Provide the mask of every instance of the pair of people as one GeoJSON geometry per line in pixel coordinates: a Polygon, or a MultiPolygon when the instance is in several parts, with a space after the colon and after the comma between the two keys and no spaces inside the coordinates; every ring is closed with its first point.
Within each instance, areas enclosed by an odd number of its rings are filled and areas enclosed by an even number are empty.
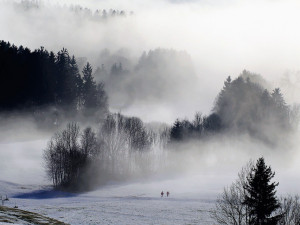
{"type": "MultiPolygon", "coordinates": [[[[168,190],[166,194],[167,194],[167,198],[169,196],[170,192],[168,190]]],[[[162,190],[161,195],[162,198],[164,194],[164,193],[162,190]]]]}

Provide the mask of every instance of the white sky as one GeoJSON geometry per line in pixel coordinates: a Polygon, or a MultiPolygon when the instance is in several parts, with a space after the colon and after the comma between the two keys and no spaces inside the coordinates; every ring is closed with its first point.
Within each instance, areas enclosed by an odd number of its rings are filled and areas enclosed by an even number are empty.
{"type": "MultiPolygon", "coordinates": [[[[8,1],[0,1],[0,19],[1,39],[20,45],[28,46],[33,49],[43,46],[50,50],[58,51],[65,46],[70,52],[78,57],[86,55],[89,61],[93,61],[102,49],[107,48],[113,51],[122,48],[129,49],[135,57],[139,57],[143,51],[158,48],[172,48],[178,50],[186,50],[192,57],[201,84],[198,88],[202,91],[197,100],[198,106],[188,112],[168,112],[163,119],[170,118],[170,122],[183,115],[194,114],[194,111],[201,111],[207,114],[211,110],[213,102],[227,76],[237,77],[245,69],[260,74],[272,83],[277,80],[287,71],[300,71],[300,32],[299,28],[300,14],[300,1],[288,0],[220,0],[216,1],[202,0],[181,1],[177,0],[82,0],[44,1],[45,8],[39,13],[30,13],[25,16],[9,7],[8,1]],[[54,7],[47,7],[56,4],[64,5],[79,4],[94,9],[110,9],[110,8],[135,12],[134,16],[123,19],[113,19],[106,23],[97,23],[89,21],[75,19],[73,14],[63,9],[58,10],[54,7]]],[[[128,110],[137,116],[140,112],[135,112],[128,110]]],[[[144,119],[152,120],[154,115],[144,119]]],[[[162,113],[169,109],[161,109],[162,113]]]]}

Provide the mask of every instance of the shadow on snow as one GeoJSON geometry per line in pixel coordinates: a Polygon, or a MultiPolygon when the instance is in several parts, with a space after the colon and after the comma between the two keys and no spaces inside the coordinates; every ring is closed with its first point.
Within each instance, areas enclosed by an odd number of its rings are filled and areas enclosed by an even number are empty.
{"type": "Polygon", "coordinates": [[[27,193],[18,194],[13,196],[13,198],[28,199],[42,199],[59,198],[64,198],[75,197],[79,194],[65,192],[61,191],[51,190],[36,190],[38,191],[34,191],[27,193]]]}

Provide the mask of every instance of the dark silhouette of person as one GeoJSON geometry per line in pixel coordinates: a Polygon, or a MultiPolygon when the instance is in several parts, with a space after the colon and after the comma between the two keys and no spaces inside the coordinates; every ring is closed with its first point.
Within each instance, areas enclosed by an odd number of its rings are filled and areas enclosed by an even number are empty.
{"type": "Polygon", "coordinates": [[[168,190],[167,193],[167,198],[169,196],[170,192],[168,190]]]}
{"type": "Polygon", "coordinates": [[[164,193],[162,190],[161,195],[162,198],[164,194],[164,193]]]}

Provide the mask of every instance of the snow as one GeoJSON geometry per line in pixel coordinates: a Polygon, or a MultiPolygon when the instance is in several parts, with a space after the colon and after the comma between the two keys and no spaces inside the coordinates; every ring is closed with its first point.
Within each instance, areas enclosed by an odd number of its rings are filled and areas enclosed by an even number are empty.
{"type": "Polygon", "coordinates": [[[44,169],[42,163],[43,150],[45,147],[48,139],[36,140],[18,142],[5,142],[0,143],[0,158],[6,160],[1,160],[0,168],[2,172],[0,174],[0,195],[4,196],[7,195],[11,199],[3,204],[12,208],[16,205],[21,209],[37,213],[71,224],[166,224],[211,224],[211,220],[208,214],[208,210],[213,207],[213,202],[217,193],[222,189],[224,181],[220,181],[220,186],[214,184],[215,177],[205,175],[205,179],[198,177],[189,176],[184,178],[182,177],[158,177],[143,181],[134,181],[120,184],[118,183],[112,184],[102,187],[95,191],[82,194],[74,194],[52,191],[46,178],[44,169]],[[170,196],[161,198],[159,193],[163,190],[165,193],[170,190],[170,196]]]}
{"type": "MultiPolygon", "coordinates": [[[[208,212],[214,207],[214,203],[218,194],[222,193],[223,187],[230,185],[237,177],[237,173],[250,157],[246,150],[239,151],[239,149],[230,151],[233,144],[223,145],[223,152],[212,151],[216,149],[220,149],[220,145],[210,145],[205,155],[190,155],[190,158],[181,164],[182,168],[178,165],[178,173],[165,174],[142,180],[135,180],[125,183],[112,183],[91,192],[73,194],[51,190],[43,166],[43,150],[47,144],[47,139],[8,143],[0,143],[0,195],[9,197],[10,201],[3,203],[7,206],[12,207],[16,205],[21,209],[37,213],[72,225],[83,224],[117,224],[146,224],[203,224],[213,224],[208,212]],[[161,191],[170,191],[170,196],[161,198],[160,195],[161,191]]],[[[293,155],[293,161],[288,155],[276,154],[272,152],[267,156],[268,162],[276,172],[275,181],[279,181],[278,194],[299,194],[299,163],[300,157],[298,153],[293,155]]],[[[248,148],[255,149],[250,146],[248,148]]]]}
{"type": "Polygon", "coordinates": [[[198,196],[190,197],[185,197],[185,193],[178,193],[179,197],[171,191],[170,197],[160,197],[160,192],[149,191],[155,186],[164,183],[143,183],[117,184],[106,186],[95,191],[82,194],[75,194],[53,191],[49,189],[39,189],[33,186],[23,188],[18,184],[9,183],[0,181],[0,193],[9,192],[9,202],[5,202],[5,206],[14,207],[16,203],[20,209],[34,212],[71,224],[162,224],[213,224],[209,214],[209,209],[213,207],[214,203],[213,198],[203,198],[198,196]]]}

